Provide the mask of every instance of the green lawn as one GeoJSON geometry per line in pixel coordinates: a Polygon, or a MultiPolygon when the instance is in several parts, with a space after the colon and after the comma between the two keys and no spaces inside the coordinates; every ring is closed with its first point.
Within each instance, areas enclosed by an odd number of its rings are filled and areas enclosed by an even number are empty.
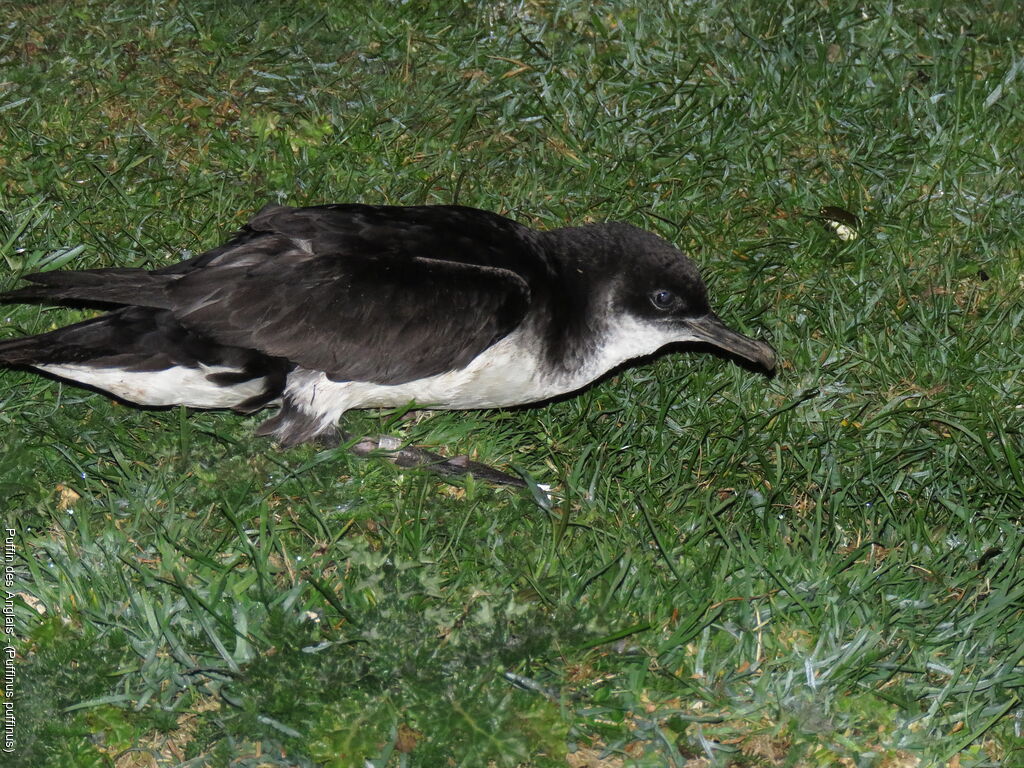
{"type": "MultiPolygon", "coordinates": [[[[552,498],[471,482],[450,486],[428,474],[310,446],[284,452],[251,434],[257,419],[227,413],[145,412],[23,372],[0,371],[0,511],[14,538],[15,751],[0,758],[7,767],[620,766],[1024,766],[1024,98],[1024,36],[1019,2],[676,0],[635,4],[543,1],[390,3],[112,0],[5,4],[0,37],[0,289],[33,269],[164,265],[217,244],[265,202],[461,203],[497,211],[537,227],[625,219],[670,238],[701,264],[719,314],[738,329],[773,342],[784,364],[772,380],[707,354],[672,354],[609,378],[573,399],[505,412],[351,414],[351,432],[385,434],[523,472],[554,487],[552,498]],[[860,216],[859,238],[843,242],[814,217],[827,204],[860,216]]],[[[0,316],[0,337],[45,330],[79,316],[69,310],[8,305],[0,316]]]]}

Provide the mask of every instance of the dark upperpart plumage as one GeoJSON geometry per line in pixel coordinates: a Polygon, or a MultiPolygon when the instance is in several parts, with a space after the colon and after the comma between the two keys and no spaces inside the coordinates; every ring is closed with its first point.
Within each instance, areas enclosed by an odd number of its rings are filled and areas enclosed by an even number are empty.
{"type": "Polygon", "coordinates": [[[32,284],[0,296],[3,302],[30,301],[92,306],[110,310],[99,317],[37,336],[0,341],[0,364],[35,368],[145,406],[185,405],[249,411],[278,402],[280,413],[259,429],[287,444],[312,439],[331,430],[344,409],[416,402],[444,408],[496,407],[533,402],[578,389],[625,360],[649,353],[672,341],[707,341],[771,371],[775,355],[769,346],[727,329],[710,310],[704,284],[692,262],[661,238],[629,225],[612,223],[539,232],[493,213],[457,206],[406,207],[335,205],[302,208],[268,205],[225,245],[161,270],[105,269],[36,273],[25,278],[32,284]]]}

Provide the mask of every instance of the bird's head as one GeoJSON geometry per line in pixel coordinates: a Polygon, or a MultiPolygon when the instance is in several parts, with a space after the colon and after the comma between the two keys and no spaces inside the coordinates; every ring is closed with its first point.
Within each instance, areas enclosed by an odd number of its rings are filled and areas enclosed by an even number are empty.
{"type": "Polygon", "coordinates": [[[589,231],[581,240],[589,245],[577,261],[578,268],[610,310],[609,316],[614,319],[607,330],[610,355],[625,360],[649,354],[669,344],[691,342],[707,344],[770,374],[775,368],[777,354],[769,344],[749,337],[728,327],[711,309],[706,287],[694,262],[667,241],[654,234],[627,224],[609,223],[588,226],[576,231],[589,231]]]}

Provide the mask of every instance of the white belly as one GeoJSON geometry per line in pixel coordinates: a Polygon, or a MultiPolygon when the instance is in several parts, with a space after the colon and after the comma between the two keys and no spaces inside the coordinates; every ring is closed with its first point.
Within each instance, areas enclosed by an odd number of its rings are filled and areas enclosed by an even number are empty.
{"type": "Polygon", "coordinates": [[[385,385],[358,381],[340,382],[332,381],[322,372],[299,369],[289,374],[286,394],[303,410],[336,419],[346,410],[357,408],[394,407],[413,403],[424,408],[463,409],[503,407],[541,400],[559,393],[551,391],[551,383],[538,374],[536,356],[526,354],[512,337],[507,337],[473,360],[466,368],[396,385],[385,385]]]}
{"type": "Polygon", "coordinates": [[[397,385],[384,385],[365,382],[334,382],[321,372],[299,369],[289,374],[286,394],[301,410],[322,416],[324,423],[335,421],[348,409],[401,406],[413,403],[422,408],[463,409],[506,407],[536,402],[578,390],[616,366],[632,358],[649,354],[670,342],[688,340],[675,333],[670,333],[627,319],[608,332],[593,355],[575,370],[556,372],[543,370],[537,349],[540,343],[523,342],[523,332],[514,333],[483,352],[465,368],[397,385]]]}

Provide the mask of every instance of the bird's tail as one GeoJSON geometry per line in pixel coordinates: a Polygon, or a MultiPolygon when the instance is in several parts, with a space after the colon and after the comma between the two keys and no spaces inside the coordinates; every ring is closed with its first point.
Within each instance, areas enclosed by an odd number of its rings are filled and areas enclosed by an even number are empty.
{"type": "Polygon", "coordinates": [[[0,340],[0,366],[33,368],[69,381],[105,391],[127,401],[146,406],[161,406],[179,403],[200,408],[231,408],[241,411],[257,410],[278,398],[283,391],[291,365],[285,360],[264,355],[256,351],[224,345],[180,325],[169,311],[131,306],[46,333],[25,337],[0,340]]]}
{"type": "Polygon", "coordinates": [[[34,336],[24,337],[0,340],[0,365],[15,366],[27,366],[37,362],[41,362],[41,352],[46,346],[40,342],[40,337],[46,334],[41,334],[34,336]]]}
{"type": "Polygon", "coordinates": [[[0,340],[0,364],[11,366],[31,366],[55,363],[78,363],[129,355],[139,352],[137,339],[145,333],[153,334],[157,330],[156,311],[143,309],[126,309],[115,313],[100,316],[51,331],[34,335],[0,340]]]}
{"type": "Polygon", "coordinates": [[[28,275],[24,279],[33,284],[0,294],[0,303],[39,302],[93,306],[140,305],[155,308],[167,308],[168,301],[164,291],[165,286],[175,278],[167,275],[156,274],[140,269],[111,268],[88,270],[42,272],[28,275]]]}

